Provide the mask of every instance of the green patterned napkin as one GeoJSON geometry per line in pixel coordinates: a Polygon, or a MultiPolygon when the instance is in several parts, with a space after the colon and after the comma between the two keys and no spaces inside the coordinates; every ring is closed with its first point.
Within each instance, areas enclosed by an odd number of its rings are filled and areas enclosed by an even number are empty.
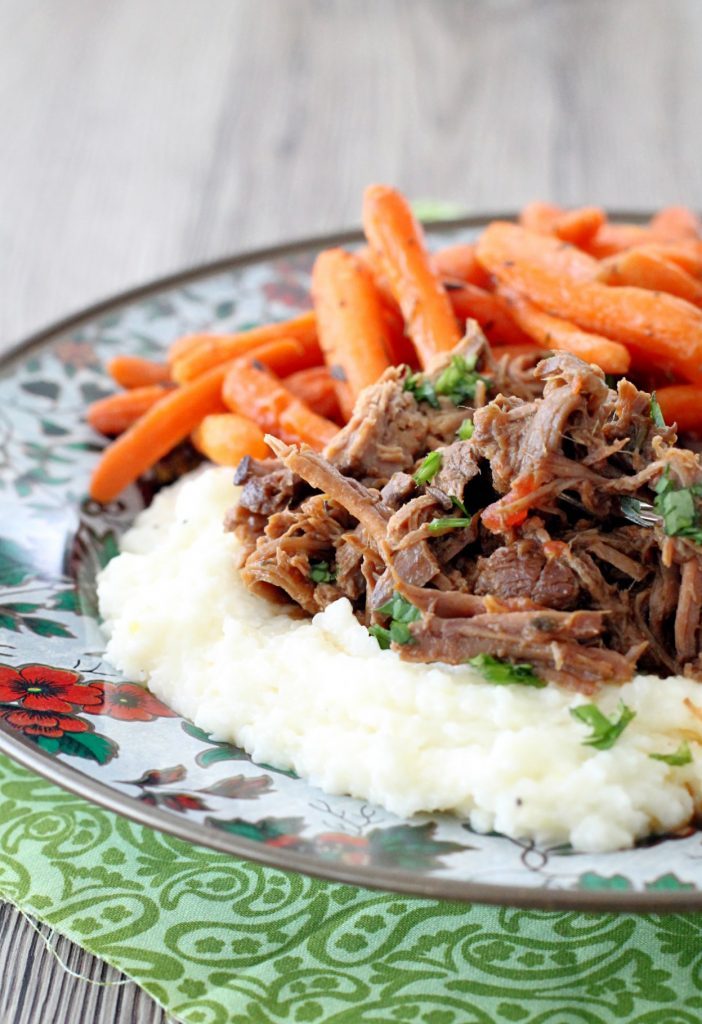
{"type": "Polygon", "coordinates": [[[409,898],[318,881],[248,863],[145,829],[63,791],[0,756],[0,895],[129,975],[173,1015],[192,1024],[276,1024],[283,1021],[352,1024],[405,1021],[420,1024],[584,1024],[699,1024],[702,1016],[702,915],[670,917],[523,911],[409,898]]]}

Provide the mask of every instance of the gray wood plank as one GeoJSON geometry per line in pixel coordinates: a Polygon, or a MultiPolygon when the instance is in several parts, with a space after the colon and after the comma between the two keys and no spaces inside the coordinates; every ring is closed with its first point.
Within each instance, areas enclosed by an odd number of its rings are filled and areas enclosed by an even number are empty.
{"type": "MultiPolygon", "coordinates": [[[[702,136],[696,127],[702,86],[702,4],[692,0],[340,0],[112,0],[111,4],[83,0],[0,0],[0,275],[0,347],[74,309],[147,279],[242,249],[358,223],[361,188],[372,179],[396,183],[414,198],[438,196],[479,212],[514,207],[533,197],[636,207],[683,201],[702,208],[702,136]]],[[[147,1024],[165,1019],[153,1002],[135,987],[95,989],[63,973],[26,922],[7,906],[0,908],[0,1020],[5,1024],[48,1024],[70,1020],[147,1024]]],[[[101,963],[60,938],[56,947],[73,968],[92,977],[115,977],[101,963]]]]}

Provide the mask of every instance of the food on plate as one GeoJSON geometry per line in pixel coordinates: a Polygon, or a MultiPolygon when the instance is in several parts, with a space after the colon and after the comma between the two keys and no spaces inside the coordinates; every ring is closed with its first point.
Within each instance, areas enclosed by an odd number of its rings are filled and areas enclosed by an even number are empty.
{"type": "MultiPolygon", "coordinates": [[[[111,659],[200,726],[244,746],[254,758],[295,770],[323,788],[374,800],[400,814],[445,810],[465,815],[473,827],[604,851],[687,825],[702,803],[702,462],[696,453],[702,312],[687,298],[616,280],[612,260],[642,256],[690,276],[702,250],[691,215],[662,211],[646,228],[617,233],[599,208],[565,211],[538,203],[525,209],[519,225],[493,221],[472,245],[429,253],[408,205],[395,190],[373,185],[363,201],[369,248],[355,255],[335,248],[319,255],[312,277],[313,310],[286,323],[231,335],[195,336],[173,345],[169,390],[105,450],[90,486],[94,498],[108,501],[188,435],[205,456],[230,468],[206,468],[163,492],[140,517],[98,585],[111,659]],[[487,296],[500,315],[489,320],[488,303],[466,321],[450,297],[470,289],[487,296]],[[405,346],[415,351],[399,365],[395,354],[405,346]]],[[[144,390],[148,367],[130,377],[144,390]]],[[[666,271],[655,280],[680,282],[666,271]]]]}

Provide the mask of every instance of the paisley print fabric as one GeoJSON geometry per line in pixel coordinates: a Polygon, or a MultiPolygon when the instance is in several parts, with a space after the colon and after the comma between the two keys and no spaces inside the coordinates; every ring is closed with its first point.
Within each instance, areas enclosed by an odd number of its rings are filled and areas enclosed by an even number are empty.
{"type": "Polygon", "coordinates": [[[130,975],[175,1017],[191,1024],[275,1024],[279,1022],[465,1024],[697,1024],[702,1020],[702,915],[642,916],[530,911],[416,899],[324,882],[243,862],[135,825],[60,789],[0,756],[0,895],[130,975]]]}

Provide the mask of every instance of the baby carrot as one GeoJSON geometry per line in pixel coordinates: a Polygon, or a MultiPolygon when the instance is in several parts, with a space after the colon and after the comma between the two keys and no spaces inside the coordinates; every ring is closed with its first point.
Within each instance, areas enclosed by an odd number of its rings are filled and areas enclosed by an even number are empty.
{"type": "Polygon", "coordinates": [[[191,336],[186,346],[184,339],[180,339],[172,351],[176,356],[172,363],[172,376],[176,382],[183,383],[193,379],[210,368],[245,354],[261,344],[284,339],[294,338],[302,344],[301,361],[289,367],[287,373],[310,366],[318,365],[323,361],[317,338],[316,323],[314,313],[310,311],[291,320],[266,325],[230,335],[204,334],[191,336]]]}
{"type": "Polygon", "coordinates": [[[599,335],[584,331],[568,321],[551,315],[540,309],[522,295],[500,285],[500,293],[509,304],[510,311],[519,326],[537,343],[545,348],[570,352],[589,363],[597,364],[605,373],[624,374],[629,368],[631,360],[629,353],[624,345],[599,335]]]}
{"type": "Polygon", "coordinates": [[[211,461],[220,465],[235,466],[247,455],[260,460],[269,456],[270,452],[264,440],[263,434],[259,427],[246,417],[231,412],[206,415],[191,435],[192,443],[198,451],[211,461]]]}
{"type": "Polygon", "coordinates": [[[530,339],[514,320],[506,303],[501,296],[466,282],[460,286],[449,290],[448,294],[455,315],[462,329],[465,328],[466,320],[473,319],[478,322],[489,341],[495,345],[528,343],[530,339]]]}
{"type": "Polygon", "coordinates": [[[337,425],[317,414],[298,398],[255,359],[245,356],[231,363],[227,370],[222,390],[222,396],[226,404],[232,411],[245,415],[256,423],[263,432],[273,434],[287,443],[305,443],[318,450],[322,450],[338,431],[337,425]]]}
{"type": "Polygon", "coordinates": [[[486,289],[490,282],[489,276],[476,259],[474,246],[469,244],[456,244],[435,251],[432,255],[432,259],[435,269],[442,279],[447,279],[470,283],[486,289]]]}
{"type": "Polygon", "coordinates": [[[361,390],[376,381],[390,365],[387,353],[389,345],[386,324],[380,299],[372,278],[366,267],[353,254],[338,248],[321,252],[315,262],[312,275],[312,293],[315,309],[320,344],[333,378],[338,379],[341,386],[336,391],[345,419],[350,417],[356,399],[361,390]]]}
{"type": "Polygon", "coordinates": [[[565,212],[557,218],[553,227],[553,233],[563,240],[579,247],[585,245],[593,237],[606,221],[606,216],[601,207],[583,207],[565,212]]]}
{"type": "Polygon", "coordinates": [[[427,368],[437,354],[453,349],[460,340],[460,333],[448,297],[432,264],[430,255],[425,247],[423,233],[406,200],[395,189],[374,184],[365,190],[363,205],[363,224],[368,242],[378,258],[402,313],[422,366],[427,368]]]}
{"type": "Polygon", "coordinates": [[[661,291],[678,296],[702,308],[702,284],[681,267],[658,252],[646,247],[634,247],[621,254],[603,259],[600,278],[603,282],[614,286],[629,285],[656,291],[661,291]]]}
{"type": "Polygon", "coordinates": [[[129,428],[134,422],[168,393],[168,389],[161,385],[139,387],[95,401],[88,408],[86,417],[87,421],[93,429],[107,436],[119,435],[129,428]]]}
{"type": "Polygon", "coordinates": [[[122,387],[128,389],[145,387],[149,385],[166,384],[171,381],[170,370],[166,364],[130,355],[119,355],[107,362],[107,371],[116,383],[122,387]]]}
{"type": "Polygon", "coordinates": [[[674,373],[690,383],[702,384],[702,312],[691,304],[674,296],[629,286],[611,287],[568,271],[559,258],[559,244],[556,240],[526,232],[518,226],[494,221],[481,236],[477,251],[479,260],[507,286],[517,291],[554,315],[573,322],[586,331],[597,333],[626,345],[641,361],[674,373]]]}
{"type": "Polygon", "coordinates": [[[105,449],[93,473],[89,487],[91,498],[104,504],[117,497],[122,490],[132,483],[192,432],[206,415],[220,411],[222,407],[221,390],[228,366],[224,364],[212,368],[190,383],[169,391],[163,398],[150,408],[124,433],[105,449]]]}
{"type": "Polygon", "coordinates": [[[328,366],[319,366],[299,371],[284,378],[283,383],[291,392],[324,417],[339,423],[344,422],[339,405],[335,384],[342,383],[333,379],[328,366]]]}
{"type": "Polygon", "coordinates": [[[387,331],[387,354],[391,365],[408,365],[413,369],[419,369],[417,355],[411,340],[405,332],[405,325],[402,312],[376,256],[367,245],[355,252],[355,256],[362,262],[369,272],[375,284],[383,309],[383,313],[387,331]]]}
{"type": "Polygon", "coordinates": [[[524,206],[519,213],[518,221],[521,226],[531,231],[544,234],[551,234],[556,223],[564,212],[562,208],[553,204],[540,201],[532,201],[524,206]]]}
{"type": "Polygon", "coordinates": [[[669,241],[678,241],[686,239],[699,239],[702,235],[702,224],[698,215],[689,208],[682,206],[670,206],[662,209],[652,218],[649,224],[649,229],[661,239],[669,241]]]}
{"type": "Polygon", "coordinates": [[[591,255],[597,258],[602,258],[622,252],[634,246],[638,246],[661,241],[660,237],[644,226],[626,223],[615,223],[605,222],[589,240],[582,243],[582,248],[591,255]]]}
{"type": "Polygon", "coordinates": [[[679,432],[702,432],[702,387],[691,385],[672,385],[656,389],[656,397],[666,424],[676,424],[679,432]]]}

